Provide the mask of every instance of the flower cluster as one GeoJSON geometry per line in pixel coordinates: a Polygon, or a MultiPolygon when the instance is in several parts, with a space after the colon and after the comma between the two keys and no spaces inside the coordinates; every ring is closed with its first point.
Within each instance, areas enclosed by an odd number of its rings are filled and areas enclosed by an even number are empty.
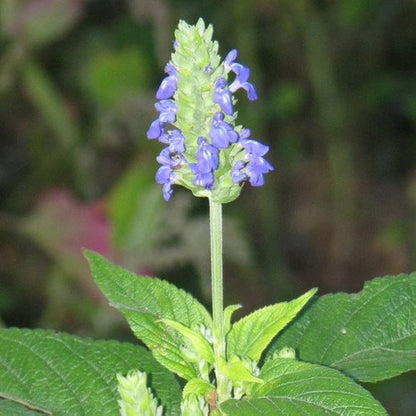
{"type": "Polygon", "coordinates": [[[121,398],[118,402],[121,416],[131,416],[135,415],[140,416],[162,416],[163,412],[163,407],[157,405],[157,401],[153,396],[152,392],[147,386],[147,377],[146,373],[135,370],[128,373],[127,376],[122,376],[121,374],[117,374],[118,386],[118,390],[121,398]]]}
{"type": "Polygon", "coordinates": [[[209,416],[209,409],[203,397],[199,397],[195,394],[191,394],[184,398],[181,404],[181,416],[209,416]]]}
{"type": "Polygon", "coordinates": [[[160,85],[156,95],[157,100],[155,107],[159,114],[158,118],[152,122],[147,134],[148,139],[157,139],[166,145],[157,158],[160,166],[156,174],[156,182],[161,184],[165,200],[169,199],[172,193],[172,185],[177,184],[187,187],[197,196],[209,197],[218,202],[229,202],[238,197],[243,183],[248,182],[253,186],[263,185],[264,181],[263,175],[274,168],[262,157],[268,152],[268,147],[251,138],[249,129],[235,125],[236,114],[234,108],[237,101],[234,94],[237,90],[244,89],[249,100],[257,100],[256,90],[249,80],[250,69],[235,61],[238,53],[235,49],[231,50],[222,63],[218,54],[218,43],[212,40],[212,26],[206,27],[201,18],[194,27],[181,21],[175,33],[174,52],[169,63],[165,67],[166,76],[160,85]],[[229,77],[233,78],[229,84],[229,77]]]}

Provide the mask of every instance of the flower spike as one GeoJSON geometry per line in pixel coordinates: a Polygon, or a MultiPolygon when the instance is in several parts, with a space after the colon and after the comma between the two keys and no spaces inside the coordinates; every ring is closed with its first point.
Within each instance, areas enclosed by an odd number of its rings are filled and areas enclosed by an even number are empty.
{"type": "Polygon", "coordinates": [[[190,25],[181,20],[175,33],[174,49],[169,62],[165,67],[166,76],[162,81],[156,93],[157,100],[155,107],[159,114],[158,118],[152,122],[147,132],[147,137],[152,140],[157,139],[166,146],[156,159],[160,165],[156,175],[156,182],[162,185],[163,196],[166,201],[171,198],[173,185],[181,185],[191,190],[195,196],[211,198],[214,202],[225,203],[236,199],[239,195],[243,184],[247,182],[254,186],[261,186],[264,182],[263,175],[274,169],[263,157],[269,148],[251,138],[249,130],[236,125],[237,114],[233,108],[237,101],[233,94],[239,89],[245,89],[249,100],[257,99],[256,89],[249,81],[250,69],[235,61],[237,57],[237,49],[230,50],[223,62],[218,54],[218,43],[212,40],[212,25],[206,27],[203,20],[199,19],[196,25],[190,25]],[[229,75],[235,78],[229,83],[229,75]]]}

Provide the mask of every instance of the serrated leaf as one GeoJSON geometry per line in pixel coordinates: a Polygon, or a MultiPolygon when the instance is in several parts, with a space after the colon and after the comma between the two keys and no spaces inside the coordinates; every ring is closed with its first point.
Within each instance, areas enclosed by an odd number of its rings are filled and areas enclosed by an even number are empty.
{"type": "Polygon", "coordinates": [[[182,394],[182,398],[186,398],[191,395],[196,394],[197,396],[201,396],[203,397],[207,391],[211,390],[215,391],[215,387],[212,384],[205,380],[198,378],[197,378],[189,380],[184,387],[182,394]]]}
{"type": "Polygon", "coordinates": [[[252,375],[250,371],[246,368],[241,360],[237,356],[233,356],[227,363],[221,356],[219,363],[219,371],[223,374],[229,379],[235,382],[242,382],[261,383],[264,381],[259,378],[252,375]]]}
{"type": "Polygon", "coordinates": [[[357,380],[365,382],[374,382],[393,377],[407,371],[416,369],[416,273],[409,275],[392,276],[375,279],[365,284],[364,288],[360,293],[348,295],[343,293],[323,296],[307,307],[300,317],[293,322],[275,341],[266,357],[271,357],[272,352],[287,346],[295,348],[298,356],[301,360],[332,366],[341,370],[357,380]]]}
{"type": "Polygon", "coordinates": [[[126,318],[136,337],[146,344],[158,361],[169,369],[185,379],[190,379],[198,376],[195,366],[185,360],[180,351],[182,344],[182,336],[175,331],[167,328],[160,320],[167,319],[178,322],[189,328],[203,324],[206,328],[212,328],[211,318],[205,307],[189,294],[169,283],[156,278],[141,277],[118,266],[113,264],[94,252],[85,251],[85,255],[89,262],[92,274],[98,286],[109,300],[111,305],[120,310],[126,318]]]}
{"type": "Polygon", "coordinates": [[[150,353],[142,347],[111,341],[94,341],[64,334],[57,334],[49,331],[14,329],[0,329],[0,397],[38,409],[44,409],[54,415],[106,415],[111,416],[118,413],[117,373],[126,374],[129,370],[136,369],[146,372],[151,380],[151,389],[163,406],[167,415],[179,415],[180,397],[180,389],[173,375],[156,362],[150,353]]]}
{"type": "Polygon", "coordinates": [[[254,386],[251,397],[241,400],[227,400],[220,405],[220,409],[229,416],[280,416],[297,415],[320,416],[326,414],[347,416],[387,416],[386,412],[378,402],[366,390],[349,378],[336,370],[314,364],[306,363],[294,360],[279,359],[267,362],[259,375],[267,382],[254,386]]]}
{"type": "Polygon", "coordinates": [[[227,337],[227,356],[231,358],[234,354],[240,357],[247,357],[256,362],[260,359],[261,354],[276,334],[282,330],[296,315],[314,294],[317,289],[312,289],[297,299],[290,302],[284,302],[273,305],[267,306],[252,313],[241,319],[233,325],[227,337]]]}
{"type": "Polygon", "coordinates": [[[195,350],[203,359],[209,363],[214,363],[214,353],[212,347],[204,337],[200,334],[186,327],[178,322],[166,319],[159,320],[172,328],[176,330],[186,339],[192,344],[195,350]]]}
{"type": "Polygon", "coordinates": [[[235,305],[230,305],[225,308],[224,311],[224,333],[227,334],[230,330],[232,326],[231,323],[231,319],[232,315],[234,312],[242,307],[242,305],[238,304],[233,304],[235,305]]]}

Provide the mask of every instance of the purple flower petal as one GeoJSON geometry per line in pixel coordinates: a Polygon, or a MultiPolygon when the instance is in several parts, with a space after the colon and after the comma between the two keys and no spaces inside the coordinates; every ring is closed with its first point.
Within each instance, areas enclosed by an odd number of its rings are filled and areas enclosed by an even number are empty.
{"type": "Polygon", "coordinates": [[[155,178],[157,183],[161,184],[165,184],[166,183],[171,182],[171,176],[173,172],[173,170],[169,167],[171,166],[164,165],[160,166],[156,173],[155,178]]]}
{"type": "Polygon", "coordinates": [[[244,140],[249,138],[251,134],[251,133],[250,129],[246,128],[243,128],[240,134],[240,142],[241,144],[244,140]]]}
{"type": "Polygon", "coordinates": [[[265,155],[268,151],[269,150],[269,146],[262,144],[262,143],[252,139],[246,139],[240,141],[241,145],[243,146],[247,153],[256,156],[261,156],[265,155]]]}
{"type": "Polygon", "coordinates": [[[170,132],[166,132],[162,131],[162,134],[158,137],[159,142],[167,144],[171,143],[170,142],[170,132]]]}
{"type": "Polygon", "coordinates": [[[235,60],[237,56],[237,51],[236,49],[232,49],[227,55],[224,60],[224,65],[226,73],[227,73],[231,70],[231,66],[235,60]]]}
{"type": "Polygon", "coordinates": [[[210,133],[211,143],[216,147],[220,149],[224,149],[228,147],[230,143],[235,143],[238,139],[238,133],[234,131],[233,127],[228,123],[224,121],[223,122],[224,116],[221,112],[214,113],[212,124],[210,129],[210,133]]]}
{"type": "Polygon", "coordinates": [[[175,121],[177,108],[175,104],[172,101],[168,100],[162,100],[160,101],[155,103],[155,106],[156,110],[160,112],[159,119],[160,123],[172,123],[175,121]]]}
{"type": "Polygon", "coordinates": [[[257,100],[258,98],[256,91],[254,87],[251,83],[247,82],[247,83],[242,84],[242,88],[246,90],[248,99],[251,101],[257,100]]]}
{"type": "Polygon", "coordinates": [[[212,172],[201,172],[197,164],[191,164],[189,165],[194,175],[194,177],[193,184],[199,186],[203,187],[206,189],[212,189],[214,182],[214,176],[212,172]]]}
{"type": "Polygon", "coordinates": [[[247,82],[250,74],[250,70],[249,68],[238,63],[233,63],[231,67],[232,71],[236,74],[236,80],[238,80],[238,82],[242,84],[242,83],[247,82]]]}
{"type": "Polygon", "coordinates": [[[245,89],[248,97],[251,101],[257,99],[257,95],[256,91],[254,87],[248,80],[250,73],[250,69],[238,63],[233,63],[231,66],[231,70],[236,74],[236,78],[231,84],[229,88],[230,92],[234,92],[241,88],[245,89]]]}
{"type": "Polygon", "coordinates": [[[155,119],[151,124],[147,132],[147,138],[151,139],[155,139],[160,137],[162,133],[162,130],[160,124],[159,119],[155,119]]]}
{"type": "Polygon", "coordinates": [[[169,182],[162,184],[162,190],[163,196],[166,202],[167,201],[170,199],[170,198],[173,192],[172,188],[171,190],[171,185],[173,185],[169,182]]]}
{"type": "Polygon", "coordinates": [[[167,99],[172,97],[177,88],[177,79],[176,72],[173,66],[168,63],[165,68],[165,72],[169,75],[163,79],[158,90],[156,94],[156,98],[161,99],[167,99]]]}
{"type": "Polygon", "coordinates": [[[226,84],[225,78],[220,77],[215,84],[215,88],[213,96],[213,102],[219,105],[224,113],[228,115],[233,115],[233,111],[232,98],[231,94],[229,90],[224,88],[226,84]]]}
{"type": "Polygon", "coordinates": [[[266,160],[264,158],[260,157],[254,157],[250,155],[249,154],[248,159],[249,162],[247,166],[249,166],[251,170],[255,170],[255,171],[263,174],[268,172],[274,170],[273,166],[266,160]]]}
{"type": "Polygon", "coordinates": [[[172,153],[182,154],[185,150],[185,139],[180,130],[176,129],[175,129],[170,133],[169,138],[169,151],[172,153]]]}
{"type": "Polygon", "coordinates": [[[173,165],[173,162],[171,158],[170,153],[168,148],[164,148],[156,158],[156,159],[159,164],[169,166],[169,167],[173,165]]]}
{"type": "Polygon", "coordinates": [[[248,170],[247,173],[249,177],[249,181],[251,185],[256,187],[264,185],[264,179],[263,175],[255,171],[252,172],[248,170]]]}
{"type": "Polygon", "coordinates": [[[212,171],[218,168],[218,149],[215,147],[207,143],[207,142],[203,137],[199,137],[197,142],[199,146],[196,157],[198,170],[201,173],[207,173],[212,171]]]}
{"type": "Polygon", "coordinates": [[[240,183],[243,181],[247,180],[247,174],[246,174],[241,170],[245,167],[245,162],[240,160],[235,163],[232,169],[231,174],[232,179],[234,183],[240,183]]]}

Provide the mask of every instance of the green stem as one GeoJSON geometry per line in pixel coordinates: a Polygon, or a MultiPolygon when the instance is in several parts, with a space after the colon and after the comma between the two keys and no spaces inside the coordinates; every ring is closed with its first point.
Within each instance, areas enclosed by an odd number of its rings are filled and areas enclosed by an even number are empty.
{"type": "Polygon", "coordinates": [[[214,348],[216,376],[217,380],[217,390],[219,402],[223,400],[228,396],[228,387],[227,379],[223,376],[219,370],[221,358],[225,358],[225,344],[224,323],[223,300],[223,274],[222,251],[222,204],[215,202],[209,199],[210,217],[210,239],[211,261],[211,276],[212,298],[213,322],[214,348]]]}

